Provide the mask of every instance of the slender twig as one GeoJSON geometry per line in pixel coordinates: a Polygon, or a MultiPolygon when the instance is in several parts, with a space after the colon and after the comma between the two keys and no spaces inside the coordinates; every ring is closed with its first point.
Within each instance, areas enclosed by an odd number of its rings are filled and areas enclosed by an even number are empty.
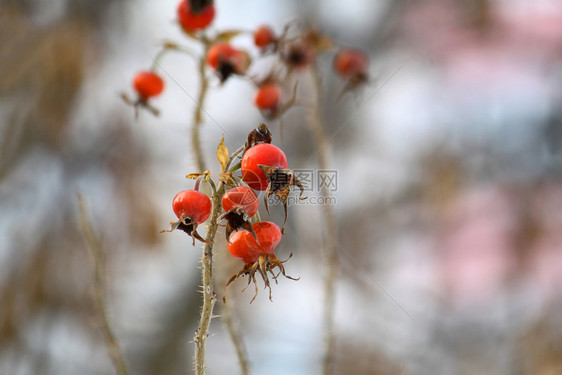
{"type": "MultiPolygon", "coordinates": [[[[202,264],[202,283],[203,303],[201,309],[201,315],[198,329],[195,333],[194,337],[195,349],[195,371],[197,375],[205,375],[205,359],[206,339],[207,339],[214,306],[216,301],[216,294],[214,290],[212,269],[213,255],[213,243],[218,227],[218,217],[220,216],[222,207],[221,203],[225,190],[225,185],[221,180],[212,198],[213,208],[208,226],[206,238],[207,243],[203,247],[201,262],[202,264]]],[[[228,170],[234,159],[243,149],[243,146],[231,155],[225,170],[228,170]]]]}
{"type": "Polygon", "coordinates": [[[128,375],[127,367],[121,349],[110,325],[107,310],[107,305],[105,297],[106,285],[104,260],[102,246],[99,240],[95,234],[91,223],[88,217],[87,206],[83,196],[78,193],[77,198],[79,210],[79,222],[82,233],[88,248],[93,258],[95,270],[94,275],[94,303],[98,314],[102,324],[102,329],[108,350],[117,374],[120,375],[128,375]]]}
{"type": "Polygon", "coordinates": [[[206,170],[206,166],[201,145],[200,134],[200,130],[203,120],[204,103],[206,98],[209,86],[209,81],[205,70],[206,66],[206,56],[209,45],[206,39],[201,41],[204,47],[204,51],[198,62],[199,86],[199,90],[198,97],[196,101],[196,107],[194,113],[193,121],[191,127],[191,137],[193,153],[194,153],[195,162],[199,172],[202,172],[206,170]]]}
{"type": "MultiPolygon", "coordinates": [[[[333,373],[334,355],[335,342],[334,335],[335,286],[338,270],[338,264],[336,223],[333,210],[331,204],[325,204],[322,206],[324,219],[326,226],[326,233],[330,233],[323,238],[325,253],[327,253],[324,290],[323,325],[324,333],[325,347],[323,363],[323,375],[329,375],[333,373]]],[[[313,64],[311,67],[311,77],[314,102],[315,104],[311,112],[310,122],[317,151],[318,157],[318,166],[320,170],[324,170],[328,169],[329,161],[328,162],[329,147],[325,130],[323,125],[322,108],[322,92],[320,75],[317,66],[313,64]]],[[[331,193],[327,185],[322,184],[320,193],[324,202],[330,202],[331,193]]]]}
{"type": "Polygon", "coordinates": [[[236,327],[233,320],[232,316],[232,312],[229,304],[225,303],[221,305],[221,315],[222,317],[236,352],[239,362],[241,373],[241,375],[249,375],[249,364],[243,342],[239,331],[236,327]]]}

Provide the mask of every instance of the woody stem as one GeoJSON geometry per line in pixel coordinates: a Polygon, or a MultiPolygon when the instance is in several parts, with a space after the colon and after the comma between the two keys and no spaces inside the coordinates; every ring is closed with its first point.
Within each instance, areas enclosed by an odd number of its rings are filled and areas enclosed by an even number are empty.
{"type": "MultiPolygon", "coordinates": [[[[323,375],[329,375],[333,373],[335,341],[334,336],[335,285],[339,261],[337,251],[336,222],[333,210],[331,204],[324,204],[322,207],[325,226],[323,240],[327,258],[324,285],[323,329],[325,346],[323,364],[323,375]]],[[[318,166],[320,170],[324,170],[328,169],[329,161],[328,163],[329,145],[324,127],[324,120],[321,112],[322,104],[322,95],[320,75],[317,66],[313,64],[311,67],[311,75],[313,94],[315,106],[312,110],[310,122],[318,156],[318,166]]],[[[326,185],[322,185],[320,193],[324,202],[329,202],[331,195],[330,191],[326,185]]]]}

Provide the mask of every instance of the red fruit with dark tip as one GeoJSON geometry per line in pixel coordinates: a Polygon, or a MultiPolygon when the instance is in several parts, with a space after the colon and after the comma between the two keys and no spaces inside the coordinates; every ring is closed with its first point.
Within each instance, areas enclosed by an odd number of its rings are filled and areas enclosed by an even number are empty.
{"type": "Polygon", "coordinates": [[[172,206],[173,206],[173,211],[180,220],[187,218],[191,219],[195,224],[200,224],[206,221],[210,215],[212,208],[212,204],[210,199],[207,195],[195,190],[180,191],[174,198],[172,206]]]}
{"type": "Polygon", "coordinates": [[[277,109],[281,98],[281,89],[277,84],[273,83],[269,83],[263,85],[259,87],[254,100],[256,106],[261,110],[269,110],[273,111],[277,109]]]}
{"type": "Polygon", "coordinates": [[[240,51],[233,47],[229,43],[223,42],[221,43],[217,43],[211,46],[208,51],[206,57],[206,61],[209,66],[216,70],[219,68],[220,62],[225,61],[230,61],[235,60],[240,51]]]}
{"type": "Polygon", "coordinates": [[[260,143],[248,149],[243,155],[241,165],[242,178],[253,190],[264,191],[269,184],[269,180],[259,165],[274,167],[284,169],[288,168],[287,158],[281,149],[269,143],[260,143]]]}
{"type": "Polygon", "coordinates": [[[222,43],[217,43],[210,47],[206,56],[206,63],[218,73],[222,81],[224,81],[232,74],[244,75],[250,63],[250,59],[246,52],[237,49],[231,46],[229,43],[221,42],[222,43]]]}
{"type": "Polygon", "coordinates": [[[151,71],[141,71],[134,76],[133,85],[136,91],[141,98],[146,99],[159,95],[163,91],[164,87],[164,82],[160,76],[155,73],[151,71]]]}
{"type": "Polygon", "coordinates": [[[180,25],[186,32],[191,33],[206,28],[213,20],[215,16],[215,9],[212,1],[204,1],[182,0],[179,4],[177,10],[177,14],[180,25]]]}
{"type": "Polygon", "coordinates": [[[368,58],[366,54],[359,50],[353,49],[345,49],[338,52],[334,58],[334,69],[336,73],[345,78],[358,78],[365,77],[368,66],[368,58]]]}
{"type": "Polygon", "coordinates": [[[249,231],[240,231],[233,233],[230,237],[230,243],[227,244],[229,252],[235,257],[242,259],[247,264],[253,263],[258,261],[260,255],[274,255],[274,251],[277,245],[280,243],[282,235],[279,227],[274,222],[264,221],[253,224],[252,227],[258,240],[258,242],[249,231]]]}
{"type": "Polygon", "coordinates": [[[223,196],[222,201],[222,205],[225,212],[227,212],[236,208],[239,208],[245,211],[250,218],[258,211],[259,205],[259,201],[257,196],[255,192],[251,189],[245,186],[241,186],[227,190],[223,196]]]}

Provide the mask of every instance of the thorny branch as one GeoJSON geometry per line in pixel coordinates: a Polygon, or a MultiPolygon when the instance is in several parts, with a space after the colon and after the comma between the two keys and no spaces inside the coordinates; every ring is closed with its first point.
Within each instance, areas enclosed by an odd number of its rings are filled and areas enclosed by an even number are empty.
{"type": "MultiPolygon", "coordinates": [[[[207,243],[204,245],[201,259],[202,267],[202,283],[203,303],[201,309],[201,315],[198,329],[195,333],[194,337],[195,349],[195,371],[197,375],[205,375],[205,356],[206,340],[208,336],[210,323],[213,316],[213,310],[216,300],[216,294],[214,290],[212,269],[213,255],[213,243],[218,227],[218,219],[220,215],[222,206],[221,203],[223,195],[225,191],[225,184],[221,180],[212,198],[213,205],[213,209],[209,223],[206,238],[207,243]]],[[[229,170],[232,162],[241,151],[245,148],[241,147],[232,154],[226,166],[226,170],[229,170]]]]}

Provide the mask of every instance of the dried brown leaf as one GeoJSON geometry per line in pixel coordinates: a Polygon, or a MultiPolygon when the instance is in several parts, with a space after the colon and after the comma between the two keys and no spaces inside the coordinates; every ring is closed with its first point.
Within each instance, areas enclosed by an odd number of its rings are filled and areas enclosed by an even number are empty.
{"type": "Polygon", "coordinates": [[[227,165],[229,160],[229,155],[228,148],[225,146],[224,141],[224,137],[222,134],[220,140],[217,150],[216,155],[218,160],[221,165],[221,170],[223,173],[226,172],[227,165]]]}

